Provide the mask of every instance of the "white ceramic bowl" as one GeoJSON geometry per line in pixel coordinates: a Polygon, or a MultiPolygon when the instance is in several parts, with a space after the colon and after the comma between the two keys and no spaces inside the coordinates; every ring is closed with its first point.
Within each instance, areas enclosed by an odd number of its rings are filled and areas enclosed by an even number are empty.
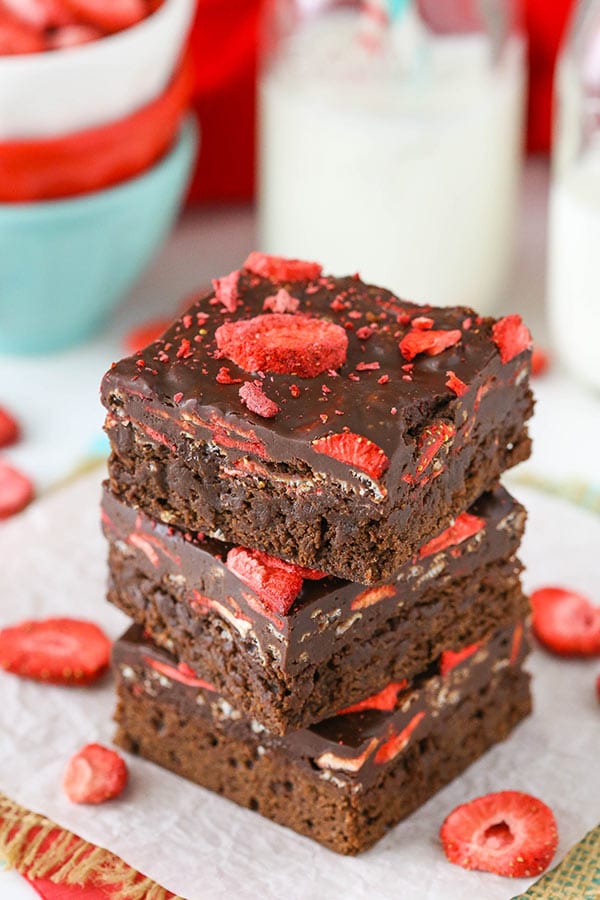
{"type": "Polygon", "coordinates": [[[194,0],[166,0],[153,15],[133,27],[91,43],[68,49],[35,54],[0,57],[0,140],[50,137],[101,125],[124,117],[153,100],[165,89],[174,71],[191,24],[195,6],[194,0]]]}

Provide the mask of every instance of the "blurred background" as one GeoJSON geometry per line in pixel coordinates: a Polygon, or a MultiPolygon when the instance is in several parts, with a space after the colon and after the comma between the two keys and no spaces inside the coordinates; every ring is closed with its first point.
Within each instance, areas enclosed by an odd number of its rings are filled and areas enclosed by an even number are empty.
{"type": "Polygon", "coordinates": [[[144,345],[212,279],[237,267],[251,249],[318,260],[334,273],[354,272],[421,303],[470,305],[493,316],[518,311],[533,331],[538,405],[534,423],[535,453],[514,476],[600,510],[600,465],[596,451],[600,428],[600,0],[202,0],[0,0],[0,518],[16,511],[1,473],[17,469],[31,486],[27,500],[106,453],[97,385],[110,362],[144,345]]]}

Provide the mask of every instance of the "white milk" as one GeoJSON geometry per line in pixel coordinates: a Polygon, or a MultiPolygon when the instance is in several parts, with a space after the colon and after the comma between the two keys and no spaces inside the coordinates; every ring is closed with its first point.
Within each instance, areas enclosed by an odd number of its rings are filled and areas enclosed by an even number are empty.
{"type": "Polygon", "coordinates": [[[580,159],[564,176],[556,181],[551,189],[550,212],[549,273],[548,295],[550,320],[556,349],[565,364],[579,379],[600,390],[600,145],[580,159]]]}
{"type": "Polygon", "coordinates": [[[399,73],[397,62],[365,53],[356,39],[356,20],[346,13],[330,14],[330,28],[324,20],[300,28],[261,80],[260,231],[262,249],[270,253],[315,259],[336,275],[358,271],[364,279],[387,286],[406,298],[437,304],[467,304],[487,312],[500,297],[511,258],[522,139],[523,47],[519,39],[512,40],[496,70],[489,65],[489,47],[483,36],[430,38],[427,43],[419,75],[408,78],[399,73]]]}

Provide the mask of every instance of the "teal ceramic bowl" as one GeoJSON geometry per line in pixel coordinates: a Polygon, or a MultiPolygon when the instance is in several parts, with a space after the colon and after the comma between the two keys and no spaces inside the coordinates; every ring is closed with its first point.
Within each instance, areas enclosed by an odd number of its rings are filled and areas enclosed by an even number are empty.
{"type": "Polygon", "coordinates": [[[170,230],[178,212],[188,183],[197,144],[195,121],[190,117],[183,125],[176,144],[166,157],[145,173],[113,188],[71,199],[27,204],[0,204],[0,352],[35,353],[56,350],[77,343],[98,330],[144,269],[170,230]]]}

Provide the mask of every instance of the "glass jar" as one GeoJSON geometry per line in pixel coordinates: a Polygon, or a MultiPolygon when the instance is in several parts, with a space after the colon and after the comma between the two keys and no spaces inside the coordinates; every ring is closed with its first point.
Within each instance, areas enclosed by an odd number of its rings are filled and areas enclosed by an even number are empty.
{"type": "Polygon", "coordinates": [[[502,294],[510,264],[521,159],[525,54],[515,4],[509,0],[371,0],[276,0],[268,6],[264,57],[260,81],[259,196],[260,247],[267,252],[319,260],[335,275],[358,271],[364,279],[392,288],[403,297],[434,304],[466,304],[487,312],[502,294]]]}
{"type": "Polygon", "coordinates": [[[553,174],[550,198],[548,293],[550,323],[557,353],[568,369],[580,380],[600,391],[600,225],[600,0],[583,0],[575,9],[568,34],[558,62],[556,82],[556,121],[553,150],[553,174]]]}

